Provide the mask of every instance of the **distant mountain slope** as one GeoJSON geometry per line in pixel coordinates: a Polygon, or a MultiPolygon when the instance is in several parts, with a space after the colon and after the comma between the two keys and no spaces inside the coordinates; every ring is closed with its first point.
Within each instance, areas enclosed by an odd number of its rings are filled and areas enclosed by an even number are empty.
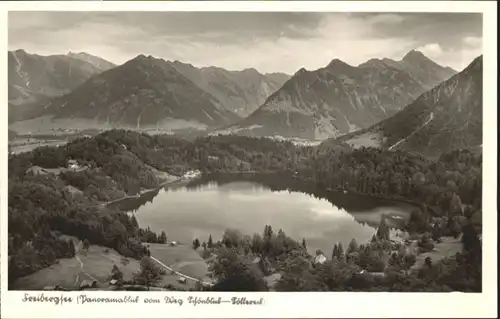
{"type": "Polygon", "coordinates": [[[90,79],[67,95],[52,100],[43,106],[43,115],[53,115],[55,119],[89,119],[96,122],[117,127],[146,128],[163,127],[171,125],[164,122],[178,120],[191,122],[195,126],[214,126],[227,124],[238,118],[235,114],[227,110],[212,96],[201,89],[181,74],[169,63],[161,59],[141,55],[122,65],[102,73],[90,79]]]}
{"type": "Polygon", "coordinates": [[[96,56],[83,52],[76,53],[72,52],[68,52],[67,56],[84,61],[90,63],[99,69],[103,70],[107,70],[116,67],[116,65],[108,61],[96,56]]]}
{"type": "Polygon", "coordinates": [[[396,61],[385,58],[381,60],[379,59],[372,59],[360,65],[360,67],[379,67],[383,68],[386,66],[390,66],[405,72],[418,82],[427,90],[429,90],[440,83],[448,79],[458,72],[448,67],[441,66],[428,58],[422,53],[413,49],[403,57],[400,61],[396,61]]]}
{"type": "Polygon", "coordinates": [[[355,147],[364,146],[378,146],[392,150],[399,149],[420,152],[430,156],[462,148],[476,148],[482,145],[482,55],[462,71],[422,95],[397,114],[365,130],[339,138],[337,142],[345,142],[355,147]]]}
{"type": "MultiPolygon", "coordinates": [[[[380,60],[371,60],[357,67],[352,66],[337,59],[333,60],[328,66],[314,71],[308,71],[302,68],[276,92],[269,97],[261,107],[242,121],[218,132],[260,136],[275,135],[313,139],[323,139],[337,136],[370,126],[398,112],[401,108],[414,100],[434,83],[420,75],[416,80],[406,69],[417,75],[428,71],[418,69],[422,66],[429,70],[434,63],[423,56],[410,52],[403,60],[408,61],[403,64],[386,63],[380,60]]],[[[436,64],[437,75],[433,75],[432,79],[441,77],[445,79],[449,73],[441,74],[443,68],[436,64]]]]}
{"type": "Polygon", "coordinates": [[[91,77],[104,71],[110,68],[112,64],[106,61],[97,65],[81,59],[66,55],[60,55],[42,56],[34,54],[30,54],[23,50],[8,51],[8,95],[9,103],[14,106],[30,103],[49,97],[60,96],[69,92],[91,77]]]}
{"type": "Polygon", "coordinates": [[[190,64],[183,63],[179,61],[175,61],[171,63],[178,71],[202,89],[209,93],[219,100],[226,108],[241,116],[247,116],[258,108],[266,99],[270,95],[280,88],[291,76],[282,73],[262,74],[254,69],[247,69],[240,71],[229,71],[225,69],[216,67],[209,67],[197,68],[190,64]]]}

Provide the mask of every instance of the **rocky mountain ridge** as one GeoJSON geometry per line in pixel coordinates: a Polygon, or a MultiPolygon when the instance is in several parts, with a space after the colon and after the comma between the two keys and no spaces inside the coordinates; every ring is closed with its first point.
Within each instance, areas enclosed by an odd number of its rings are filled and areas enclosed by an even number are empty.
{"type": "Polygon", "coordinates": [[[296,137],[310,139],[324,139],[338,136],[368,127],[395,114],[434,84],[434,79],[439,78],[446,79],[449,74],[441,67],[421,54],[412,51],[403,58],[404,63],[387,63],[380,60],[371,60],[357,67],[348,64],[338,59],[332,60],[326,67],[313,71],[308,71],[303,68],[299,70],[277,91],[269,97],[259,109],[238,123],[218,132],[258,136],[271,136],[296,137]],[[428,78],[419,75],[426,72],[431,74],[428,78]]]}
{"type": "Polygon", "coordinates": [[[282,73],[273,73],[263,74],[252,68],[239,71],[229,71],[225,69],[217,67],[207,67],[197,68],[192,65],[175,60],[172,64],[179,72],[194,83],[199,87],[215,97],[229,110],[243,117],[247,116],[257,109],[267,98],[270,95],[280,88],[291,76],[282,73]]]}
{"type": "Polygon", "coordinates": [[[341,137],[336,141],[347,143],[354,147],[371,146],[386,148],[390,150],[395,150],[399,149],[418,152],[431,156],[461,148],[476,148],[482,146],[482,56],[479,56],[462,71],[423,94],[397,114],[367,129],[341,137]]]}

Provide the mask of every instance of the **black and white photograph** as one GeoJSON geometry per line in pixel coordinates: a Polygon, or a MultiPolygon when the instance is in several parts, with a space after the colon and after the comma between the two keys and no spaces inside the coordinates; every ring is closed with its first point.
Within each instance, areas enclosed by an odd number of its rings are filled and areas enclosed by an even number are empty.
{"type": "Polygon", "coordinates": [[[483,70],[497,66],[483,66],[483,13],[474,12],[379,12],[124,11],[35,11],[9,11],[7,24],[8,146],[7,175],[4,179],[6,226],[4,258],[9,272],[2,274],[9,291],[108,292],[202,292],[215,295],[219,292],[360,292],[483,293],[483,223],[483,184],[493,181],[483,167],[483,70]]]}

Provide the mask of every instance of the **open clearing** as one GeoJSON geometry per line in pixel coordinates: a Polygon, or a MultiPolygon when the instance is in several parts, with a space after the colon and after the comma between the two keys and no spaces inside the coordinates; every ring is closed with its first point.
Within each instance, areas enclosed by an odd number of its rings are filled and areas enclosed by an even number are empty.
{"type": "Polygon", "coordinates": [[[45,287],[59,285],[66,289],[78,289],[81,281],[86,279],[97,280],[100,288],[108,287],[108,281],[113,265],[116,264],[124,274],[124,280],[131,280],[133,276],[140,268],[138,260],[121,256],[115,250],[100,246],[96,246],[92,245],[86,254],[80,250],[74,258],[60,259],[58,263],[45,268],[25,277],[18,279],[14,285],[15,289],[26,290],[40,290],[45,287]]]}
{"type": "MultiPolygon", "coordinates": [[[[117,265],[123,273],[125,281],[132,280],[135,273],[140,270],[140,261],[132,258],[126,258],[116,252],[115,250],[101,246],[91,245],[87,252],[80,248],[82,244],[76,238],[62,235],[65,238],[74,240],[77,252],[75,257],[60,259],[58,263],[21,278],[14,283],[13,289],[20,290],[42,290],[46,287],[59,285],[65,289],[78,290],[81,282],[84,280],[97,280],[99,290],[104,290],[111,289],[109,283],[110,276],[113,265],[117,265]]],[[[179,275],[172,275],[167,272],[156,286],[172,285],[175,289],[183,290],[194,289],[195,283],[189,280],[185,283],[179,283],[179,275]]],[[[195,274],[194,269],[203,269],[198,267],[187,267],[185,265],[179,268],[186,269],[190,269],[191,273],[195,274]]],[[[180,256],[181,249],[173,249],[177,252],[176,256],[180,256]]],[[[199,259],[204,263],[200,256],[195,251],[191,251],[194,255],[198,255],[199,259]]]]}
{"type": "Polygon", "coordinates": [[[433,263],[445,258],[454,256],[457,253],[461,253],[463,249],[463,245],[460,237],[456,239],[452,237],[441,237],[442,243],[435,243],[433,251],[423,253],[417,255],[416,262],[412,267],[412,270],[421,268],[425,263],[425,258],[430,257],[433,263]]]}
{"type": "Polygon", "coordinates": [[[25,141],[21,141],[9,142],[10,149],[13,154],[17,154],[31,151],[39,147],[47,146],[54,147],[65,145],[68,142],[64,140],[41,140],[31,139],[30,142],[25,141]]]}
{"type": "Polygon", "coordinates": [[[358,135],[356,135],[350,139],[346,140],[345,142],[353,148],[355,149],[363,147],[372,147],[376,148],[381,146],[382,142],[382,140],[378,133],[370,132],[366,132],[358,135]]]}
{"type": "Polygon", "coordinates": [[[148,244],[151,252],[151,255],[169,267],[176,271],[195,278],[198,278],[204,281],[211,281],[208,275],[208,266],[199,253],[189,246],[170,246],[166,244],[148,244]]]}

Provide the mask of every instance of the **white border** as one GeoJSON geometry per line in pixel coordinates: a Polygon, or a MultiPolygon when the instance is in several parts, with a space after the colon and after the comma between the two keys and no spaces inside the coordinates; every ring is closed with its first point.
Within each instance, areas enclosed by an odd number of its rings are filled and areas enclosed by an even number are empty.
{"type": "MultiPolygon", "coordinates": [[[[7,290],[7,253],[1,253],[1,318],[82,318],[87,317],[132,318],[188,317],[205,318],[221,317],[240,318],[259,317],[276,318],[293,317],[297,318],[330,317],[496,317],[497,267],[496,227],[497,223],[496,192],[497,86],[496,82],[497,60],[497,9],[495,1],[335,1],[325,2],[310,1],[278,2],[270,1],[250,2],[222,1],[120,2],[87,1],[81,2],[37,2],[0,2],[0,19],[2,23],[0,37],[4,46],[3,57],[0,61],[0,69],[4,70],[1,84],[4,89],[0,93],[2,99],[3,125],[7,126],[7,14],[8,10],[73,11],[316,11],[349,12],[370,11],[381,12],[483,12],[484,105],[483,144],[484,155],[483,160],[483,239],[484,246],[483,263],[483,293],[474,294],[452,293],[447,294],[415,293],[269,293],[262,294],[252,293],[194,293],[172,292],[167,295],[186,298],[191,295],[202,296],[244,296],[248,298],[264,298],[264,306],[199,305],[195,307],[185,304],[181,307],[169,304],[149,305],[141,307],[131,304],[86,305],[66,304],[60,305],[20,302],[25,292],[7,290]]],[[[1,225],[1,252],[7,252],[7,129],[1,130],[0,154],[2,174],[0,181],[1,225]]],[[[112,292],[111,296],[134,295],[163,298],[163,293],[112,292]]],[[[85,292],[90,296],[110,296],[110,292],[85,292]]],[[[59,292],[44,292],[45,295],[60,296],[59,292]]],[[[78,292],[64,294],[76,297],[78,292]]]]}

